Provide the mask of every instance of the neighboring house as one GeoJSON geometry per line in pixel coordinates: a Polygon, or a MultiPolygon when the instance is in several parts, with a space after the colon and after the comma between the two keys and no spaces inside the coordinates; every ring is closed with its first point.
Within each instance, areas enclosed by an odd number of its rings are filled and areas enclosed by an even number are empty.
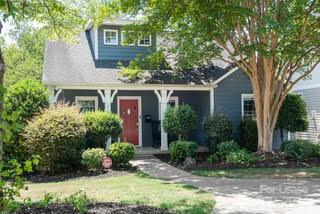
{"type": "MultiPolygon", "coordinates": [[[[107,21],[97,29],[88,26],[85,32],[80,35],[78,44],[69,45],[61,42],[46,42],[43,82],[50,87],[51,95],[50,100],[51,104],[60,101],[74,103],[84,110],[100,110],[111,111],[120,115],[123,120],[123,131],[121,138],[132,143],[137,146],[146,147],[151,147],[155,139],[151,121],[159,121],[163,119],[165,110],[170,106],[176,106],[182,104],[190,104],[197,114],[199,119],[198,128],[190,133],[190,138],[201,145],[205,145],[205,139],[201,124],[204,118],[212,113],[225,113],[233,123],[235,138],[239,136],[239,125],[242,117],[254,114],[254,105],[250,80],[245,74],[236,68],[227,67],[207,66],[203,68],[173,75],[172,71],[162,71],[148,75],[138,82],[129,83],[121,79],[118,74],[120,70],[117,66],[118,61],[126,63],[139,55],[147,55],[156,50],[158,44],[156,35],[147,35],[134,44],[128,45],[122,44],[123,39],[121,26],[132,22],[120,20],[111,22],[107,21]]],[[[168,136],[161,128],[161,150],[168,150],[168,136]]]]}
{"type": "Polygon", "coordinates": [[[309,126],[307,131],[303,132],[291,133],[290,137],[294,139],[308,139],[318,143],[320,142],[320,65],[312,72],[312,75],[308,79],[301,81],[294,87],[292,91],[302,96],[306,103],[308,115],[309,126]]]}

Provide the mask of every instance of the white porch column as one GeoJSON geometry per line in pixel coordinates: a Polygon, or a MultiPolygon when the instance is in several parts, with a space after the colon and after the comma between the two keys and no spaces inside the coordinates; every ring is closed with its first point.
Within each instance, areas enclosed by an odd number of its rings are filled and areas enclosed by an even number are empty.
{"type": "Polygon", "coordinates": [[[214,88],[213,86],[210,90],[210,113],[211,115],[214,114],[214,88]]]}
{"type": "Polygon", "coordinates": [[[62,89],[60,88],[58,89],[53,86],[50,86],[49,89],[49,103],[51,108],[55,107],[54,106],[57,101],[58,97],[62,91],[62,89]]]}
{"type": "MultiPolygon", "coordinates": [[[[119,90],[114,90],[112,93],[111,89],[104,89],[103,91],[99,89],[98,92],[101,97],[102,101],[103,102],[105,106],[104,110],[107,112],[111,112],[111,105],[113,102],[114,98],[118,91],[119,90]]],[[[109,138],[106,142],[106,150],[108,150],[108,149],[111,144],[111,138],[109,138]]]]}
{"type": "Polygon", "coordinates": [[[159,91],[157,90],[154,91],[158,98],[159,104],[160,118],[159,118],[161,122],[161,150],[168,150],[168,139],[167,134],[164,130],[163,125],[163,121],[165,113],[167,109],[167,104],[168,106],[169,99],[173,92],[173,90],[170,90],[168,94],[168,90],[163,89],[159,91]]]}

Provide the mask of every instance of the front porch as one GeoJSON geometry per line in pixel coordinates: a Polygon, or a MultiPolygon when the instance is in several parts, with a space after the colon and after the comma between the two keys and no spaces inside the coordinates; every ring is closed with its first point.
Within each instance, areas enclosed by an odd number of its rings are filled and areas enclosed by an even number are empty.
{"type": "MultiPolygon", "coordinates": [[[[137,154],[158,154],[167,153],[168,149],[168,143],[173,138],[166,133],[160,124],[158,144],[155,144],[156,138],[154,131],[153,124],[156,123],[162,124],[165,112],[169,106],[176,106],[182,104],[188,104],[196,111],[198,118],[198,128],[190,134],[190,139],[204,146],[204,137],[201,125],[203,118],[209,114],[214,112],[214,85],[130,85],[126,85],[104,88],[84,86],[61,86],[52,87],[50,100],[51,106],[57,101],[63,101],[81,106],[84,103],[94,110],[110,111],[119,115],[124,121],[123,133],[120,139],[129,141],[130,137],[126,138],[123,137],[124,133],[130,136],[135,135],[138,141],[130,140],[137,148],[137,154]],[[136,118],[132,118],[131,123],[126,121],[125,116],[134,115],[136,110],[136,118]],[[137,127],[130,126],[127,124],[136,124],[137,127]],[[130,102],[135,99],[137,102],[130,102]],[[133,134],[137,130],[139,131],[133,134]]],[[[108,144],[112,143],[110,138],[108,144]]]]}

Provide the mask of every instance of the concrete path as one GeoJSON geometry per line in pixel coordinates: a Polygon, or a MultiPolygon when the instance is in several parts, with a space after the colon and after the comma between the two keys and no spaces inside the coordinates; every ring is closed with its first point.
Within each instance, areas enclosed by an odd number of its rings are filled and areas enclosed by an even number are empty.
{"type": "Polygon", "coordinates": [[[288,214],[294,213],[299,214],[303,213],[308,214],[320,214],[320,179],[237,179],[231,179],[215,178],[195,176],[189,173],[171,166],[161,161],[153,156],[138,156],[131,163],[143,171],[156,178],[193,185],[210,192],[214,194],[217,203],[214,212],[223,214],[227,213],[260,214],[288,214]]]}

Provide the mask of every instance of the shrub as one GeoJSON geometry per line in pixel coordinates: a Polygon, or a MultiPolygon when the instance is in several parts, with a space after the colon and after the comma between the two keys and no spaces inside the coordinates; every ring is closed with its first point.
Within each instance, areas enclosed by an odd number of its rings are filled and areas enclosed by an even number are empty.
{"type": "Polygon", "coordinates": [[[122,123],[121,118],[117,115],[113,113],[109,112],[95,111],[97,112],[85,112],[84,116],[87,129],[87,135],[86,133],[87,138],[93,141],[94,141],[94,145],[90,146],[93,147],[98,147],[103,148],[103,144],[105,140],[111,137],[119,137],[122,129],[122,123]]]}
{"type": "Polygon", "coordinates": [[[318,151],[318,146],[314,144],[307,140],[293,140],[285,143],[284,142],[284,146],[282,146],[283,151],[286,156],[292,158],[296,160],[305,160],[311,157],[314,157],[318,155],[317,153],[318,151]]]}
{"type": "Polygon", "coordinates": [[[240,150],[239,146],[236,142],[232,141],[226,141],[217,145],[217,148],[216,153],[217,157],[221,160],[226,160],[228,154],[234,152],[238,151],[240,150]]]}
{"type": "Polygon", "coordinates": [[[244,148],[245,148],[250,151],[254,152],[257,151],[258,145],[258,132],[256,120],[250,117],[247,117],[243,119],[240,124],[240,140],[239,145],[244,148]]]}
{"type": "Polygon", "coordinates": [[[227,163],[240,164],[248,164],[252,163],[256,161],[256,158],[246,150],[245,149],[241,149],[241,150],[230,152],[226,157],[226,161],[227,163]]]}
{"type": "Polygon", "coordinates": [[[187,135],[189,131],[197,127],[197,117],[195,111],[188,105],[181,105],[175,108],[169,108],[165,113],[164,119],[163,122],[163,126],[166,132],[170,134],[174,134],[176,135],[178,139],[187,139],[187,135]]]}
{"type": "Polygon", "coordinates": [[[29,122],[25,129],[24,136],[26,140],[26,145],[30,153],[36,155],[40,155],[41,159],[40,170],[54,172],[68,169],[74,165],[78,165],[78,161],[80,158],[80,151],[86,131],[85,123],[83,115],[79,111],[79,109],[74,106],[67,107],[60,105],[53,109],[48,109],[44,111],[29,122]]]}
{"type": "Polygon", "coordinates": [[[197,150],[198,146],[195,142],[189,141],[175,141],[171,143],[169,147],[169,151],[170,157],[172,162],[177,163],[181,163],[188,157],[195,157],[197,150]]]}
{"type": "Polygon", "coordinates": [[[220,142],[228,141],[232,139],[232,124],[230,120],[223,114],[213,114],[215,115],[211,115],[206,118],[205,119],[203,123],[203,127],[207,136],[209,145],[208,146],[210,151],[212,152],[217,144],[222,143],[220,142]]]}
{"type": "Polygon", "coordinates": [[[206,160],[206,162],[211,164],[215,163],[219,161],[219,157],[215,154],[211,154],[213,155],[208,156],[206,160]]]}
{"type": "Polygon", "coordinates": [[[301,96],[297,94],[288,94],[285,99],[280,109],[277,121],[277,128],[279,128],[281,133],[281,137],[283,140],[283,130],[286,130],[292,132],[305,131],[308,129],[308,125],[307,114],[306,104],[301,96]]]}
{"type": "Polygon", "coordinates": [[[112,159],[113,164],[116,166],[123,166],[128,165],[129,161],[133,158],[135,153],[134,148],[135,147],[131,144],[126,142],[118,142],[111,144],[108,152],[108,156],[112,159]]]}
{"type": "Polygon", "coordinates": [[[88,168],[89,169],[97,170],[101,168],[102,168],[102,161],[106,154],[104,150],[105,149],[97,148],[91,148],[93,149],[88,149],[82,153],[82,164],[88,168]]]}

